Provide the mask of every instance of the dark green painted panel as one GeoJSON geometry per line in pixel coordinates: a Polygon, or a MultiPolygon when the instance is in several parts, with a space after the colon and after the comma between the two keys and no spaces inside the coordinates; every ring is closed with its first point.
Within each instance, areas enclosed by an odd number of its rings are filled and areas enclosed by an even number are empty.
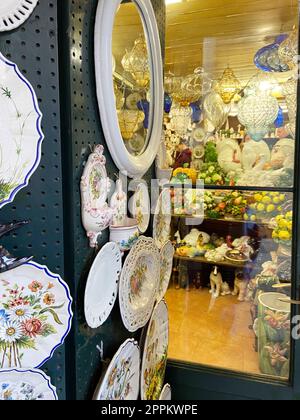
{"type": "MultiPolygon", "coordinates": [[[[57,11],[57,0],[47,1],[41,0],[29,19],[18,29],[0,34],[0,50],[8,58],[17,64],[24,75],[31,83],[35,89],[43,116],[42,126],[45,138],[42,148],[42,158],[40,166],[31,179],[29,186],[20,192],[13,203],[2,209],[0,215],[0,222],[8,222],[15,220],[30,219],[32,224],[3,239],[3,245],[17,256],[34,255],[37,262],[46,265],[53,271],[64,277],[63,197],[62,192],[60,117],[58,46],[57,11]]],[[[51,377],[61,399],[65,399],[65,348],[63,347],[56,351],[53,358],[44,368],[51,377]]]]}

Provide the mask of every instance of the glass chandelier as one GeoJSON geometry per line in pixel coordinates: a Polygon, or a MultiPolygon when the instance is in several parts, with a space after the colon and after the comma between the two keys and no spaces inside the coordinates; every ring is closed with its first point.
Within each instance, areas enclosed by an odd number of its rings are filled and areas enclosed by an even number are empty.
{"type": "Polygon", "coordinates": [[[297,78],[290,78],[286,83],[282,84],[283,93],[285,97],[286,102],[288,109],[289,119],[289,123],[287,126],[292,136],[295,138],[296,130],[296,126],[297,104],[297,91],[298,83],[296,79],[297,78]]]}
{"type": "Polygon", "coordinates": [[[281,43],[278,50],[278,55],[280,60],[284,63],[289,66],[290,69],[293,69],[298,63],[298,31],[296,27],[294,27],[292,32],[290,36],[281,43]]]}
{"type": "Polygon", "coordinates": [[[173,106],[171,110],[170,117],[171,118],[170,125],[171,130],[181,137],[185,137],[188,131],[191,127],[192,110],[190,107],[180,106],[173,106]]]}
{"type": "Polygon", "coordinates": [[[134,79],[139,87],[146,89],[150,82],[150,70],[148,50],[146,42],[144,36],[140,34],[140,37],[136,40],[133,48],[130,52],[126,52],[126,53],[122,60],[122,65],[125,71],[131,74],[134,79]]]}
{"type": "Polygon", "coordinates": [[[135,133],[141,128],[141,124],[144,120],[145,116],[143,112],[142,111],[128,110],[119,110],[118,113],[118,117],[121,134],[124,140],[128,141],[132,139],[135,133]]]}
{"type": "Polygon", "coordinates": [[[241,90],[241,85],[239,81],[235,75],[233,70],[228,67],[224,72],[222,78],[216,83],[215,88],[216,92],[220,95],[224,103],[227,104],[231,103],[231,102],[235,95],[239,93],[241,90]]]}
{"type": "Polygon", "coordinates": [[[202,68],[197,68],[193,74],[181,78],[180,85],[173,93],[173,97],[176,102],[180,104],[180,106],[187,107],[192,103],[197,101],[205,94],[209,91],[211,86],[211,82],[206,74],[202,68]]]}
{"type": "Polygon", "coordinates": [[[268,93],[264,91],[256,91],[256,92],[244,97],[240,102],[238,108],[238,118],[241,124],[244,125],[252,139],[256,141],[262,140],[276,120],[279,112],[279,108],[278,101],[268,93]]]}
{"type": "Polygon", "coordinates": [[[214,91],[213,91],[207,95],[204,100],[203,103],[204,117],[210,122],[213,127],[217,130],[221,128],[225,122],[228,115],[225,105],[220,95],[214,91]]]}

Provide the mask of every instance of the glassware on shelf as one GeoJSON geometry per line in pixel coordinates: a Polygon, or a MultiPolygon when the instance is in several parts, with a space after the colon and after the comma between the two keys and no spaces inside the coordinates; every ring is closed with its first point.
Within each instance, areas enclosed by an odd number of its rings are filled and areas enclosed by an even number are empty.
{"type": "Polygon", "coordinates": [[[227,104],[231,103],[231,102],[236,94],[238,94],[241,90],[241,85],[239,81],[235,75],[233,70],[232,69],[228,67],[224,72],[222,78],[218,80],[215,86],[215,88],[216,92],[220,95],[224,103],[227,104]]]}
{"type": "Polygon", "coordinates": [[[280,59],[279,54],[279,48],[282,43],[287,39],[288,35],[283,34],[278,36],[273,43],[262,48],[256,53],[254,60],[256,67],[265,72],[286,72],[290,70],[289,66],[280,59]]]}
{"type": "Polygon", "coordinates": [[[119,110],[118,113],[118,117],[120,129],[123,139],[127,141],[132,139],[134,135],[139,129],[145,117],[144,113],[142,111],[128,110],[119,110]]]}
{"type": "Polygon", "coordinates": [[[136,40],[133,48],[130,52],[126,52],[126,53],[122,60],[122,65],[125,71],[131,74],[134,79],[140,88],[148,88],[150,81],[150,73],[149,56],[148,51],[147,44],[143,35],[139,35],[141,36],[136,40]]]}

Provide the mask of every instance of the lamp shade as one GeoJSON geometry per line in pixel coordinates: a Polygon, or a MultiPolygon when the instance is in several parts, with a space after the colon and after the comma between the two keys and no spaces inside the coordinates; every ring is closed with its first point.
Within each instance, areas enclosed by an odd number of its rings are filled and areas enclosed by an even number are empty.
{"type": "Polygon", "coordinates": [[[216,83],[215,88],[216,91],[220,96],[225,104],[229,104],[231,102],[235,95],[239,93],[241,89],[241,85],[239,81],[236,77],[233,70],[229,68],[227,68],[224,72],[222,78],[216,83]]]}
{"type": "Polygon", "coordinates": [[[131,51],[126,53],[122,60],[122,65],[125,71],[131,74],[134,79],[137,83],[139,87],[143,88],[147,88],[149,84],[150,80],[150,69],[148,51],[147,45],[145,39],[142,34],[135,42],[133,49],[131,51]]]}

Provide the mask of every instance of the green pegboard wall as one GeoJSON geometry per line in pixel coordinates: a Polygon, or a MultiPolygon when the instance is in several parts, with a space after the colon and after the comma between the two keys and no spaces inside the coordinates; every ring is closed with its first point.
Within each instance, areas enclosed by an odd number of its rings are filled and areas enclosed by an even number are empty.
{"type": "MultiPolygon", "coordinates": [[[[61,42],[61,67],[64,77],[61,87],[64,92],[64,103],[62,109],[67,110],[61,118],[64,122],[63,131],[67,134],[64,138],[65,194],[69,211],[68,218],[69,222],[66,227],[66,269],[69,278],[74,278],[73,293],[76,304],[73,338],[75,353],[69,361],[70,365],[69,373],[72,377],[67,382],[76,384],[75,388],[69,388],[70,398],[82,400],[91,398],[98,382],[103,368],[97,348],[103,341],[104,347],[104,358],[111,358],[124,340],[131,336],[123,327],[117,302],[111,317],[104,326],[96,330],[91,330],[86,324],[83,311],[84,293],[88,272],[96,253],[89,249],[86,235],[81,223],[80,196],[79,185],[85,163],[90,153],[91,147],[99,143],[104,145],[108,174],[114,180],[114,174],[118,172],[109,154],[102,131],[96,94],[94,63],[94,25],[98,0],[64,0],[61,5],[61,42]],[[64,33],[68,33],[68,38],[64,37],[64,33]]],[[[162,34],[164,33],[165,12],[163,0],[155,0],[153,3],[156,11],[162,34]]],[[[102,245],[109,239],[107,231],[102,238],[102,245]]],[[[146,179],[151,180],[152,170],[147,174],[146,179]]],[[[139,340],[139,335],[133,336],[139,340]]]]}
{"type": "MultiPolygon", "coordinates": [[[[57,0],[49,1],[41,0],[29,19],[18,29],[0,34],[0,49],[4,56],[16,63],[22,72],[34,87],[43,116],[42,127],[45,137],[42,149],[42,159],[39,167],[31,179],[29,186],[18,193],[13,203],[0,210],[0,222],[8,222],[15,220],[30,219],[32,223],[9,236],[5,237],[2,243],[16,256],[35,255],[34,261],[49,267],[52,272],[59,273],[64,279],[64,231],[62,179],[60,113],[59,71],[58,56],[57,0]]],[[[51,377],[53,383],[57,388],[60,399],[65,399],[65,347],[61,347],[56,351],[52,360],[43,368],[51,377]]]]}

